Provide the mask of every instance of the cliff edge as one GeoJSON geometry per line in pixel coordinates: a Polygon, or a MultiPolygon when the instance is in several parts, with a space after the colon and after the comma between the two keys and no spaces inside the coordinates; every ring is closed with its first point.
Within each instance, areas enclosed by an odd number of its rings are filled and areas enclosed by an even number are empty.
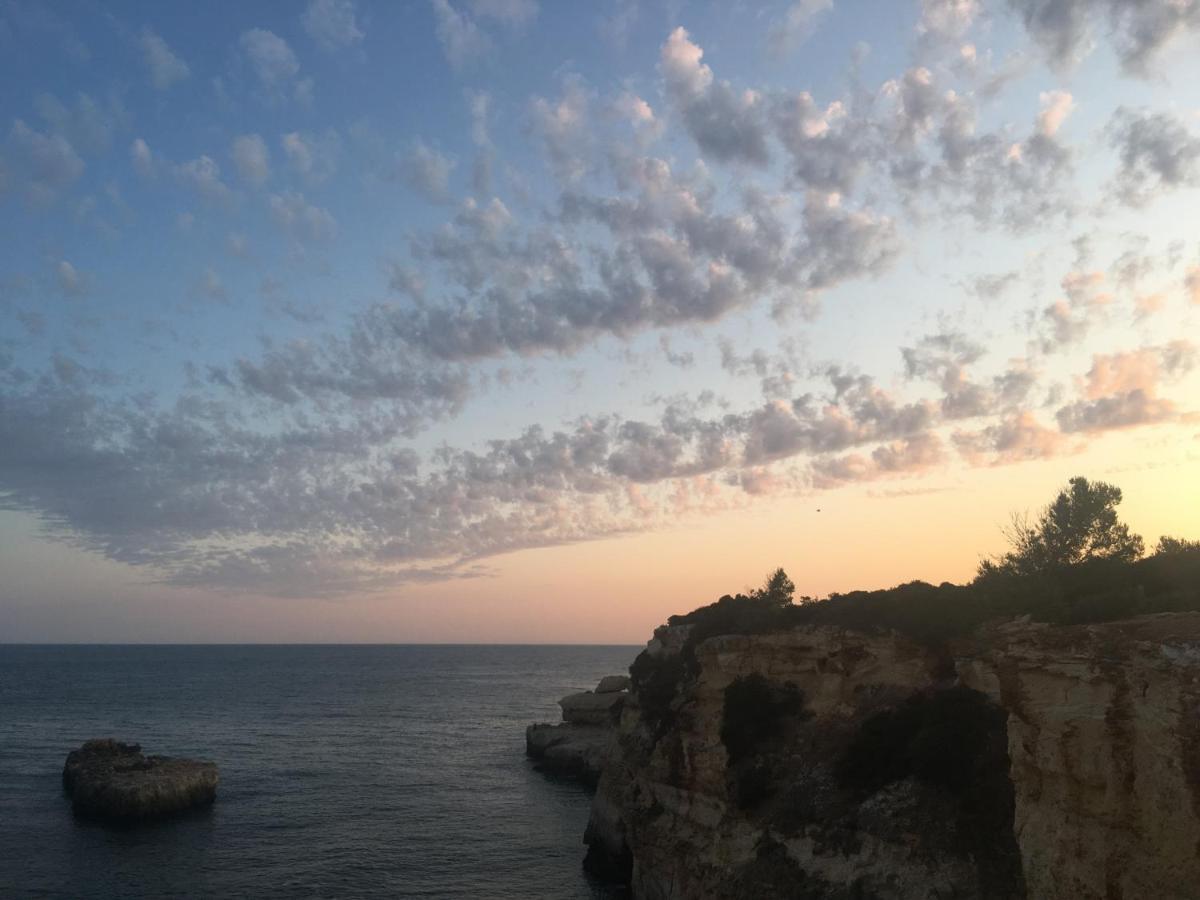
{"type": "Polygon", "coordinates": [[[600,779],[587,832],[589,869],[629,882],[638,898],[1032,898],[1040,900],[1194,899],[1200,879],[1200,613],[1180,612],[1088,624],[1044,624],[1021,617],[931,641],[887,629],[800,621],[730,635],[691,615],[659,629],[631,669],[632,685],[617,728],[617,744],[600,779]]]}

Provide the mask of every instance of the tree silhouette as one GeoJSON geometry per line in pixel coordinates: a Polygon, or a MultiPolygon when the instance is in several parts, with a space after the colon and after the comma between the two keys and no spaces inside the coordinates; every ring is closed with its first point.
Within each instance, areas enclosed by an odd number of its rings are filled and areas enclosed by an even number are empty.
{"type": "Polygon", "coordinates": [[[792,604],[795,586],[783,568],[779,568],[769,575],[763,587],[753,592],[754,597],[782,607],[792,604]]]}
{"type": "Polygon", "coordinates": [[[1167,536],[1162,536],[1154,550],[1155,555],[1178,555],[1200,553],[1200,541],[1178,538],[1167,536]]]}
{"type": "Polygon", "coordinates": [[[1131,562],[1141,557],[1144,551],[1143,540],[1117,518],[1116,507],[1123,499],[1119,487],[1102,482],[1090,482],[1084,477],[1074,477],[1032,525],[1024,517],[1015,517],[1006,534],[1013,549],[993,560],[985,559],[979,566],[979,577],[1000,574],[1030,575],[1051,573],[1064,567],[1095,559],[1107,559],[1131,562]]]}

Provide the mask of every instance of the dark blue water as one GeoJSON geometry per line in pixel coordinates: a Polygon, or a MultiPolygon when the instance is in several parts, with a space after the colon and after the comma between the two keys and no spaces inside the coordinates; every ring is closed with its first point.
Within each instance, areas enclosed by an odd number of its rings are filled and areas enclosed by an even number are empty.
{"type": "Polygon", "coordinates": [[[335,646],[38,647],[0,645],[0,897],[134,898],[185,897],[399,897],[578,898],[615,896],[581,873],[582,838],[590,798],[577,785],[536,774],[524,756],[524,726],[531,720],[557,721],[557,699],[571,690],[592,687],[601,675],[625,671],[637,651],[631,647],[335,646]],[[214,759],[221,768],[221,786],[214,807],[153,825],[113,828],[75,820],[61,789],[61,766],[68,750],[97,735],[139,741],[145,751],[214,759]]]}

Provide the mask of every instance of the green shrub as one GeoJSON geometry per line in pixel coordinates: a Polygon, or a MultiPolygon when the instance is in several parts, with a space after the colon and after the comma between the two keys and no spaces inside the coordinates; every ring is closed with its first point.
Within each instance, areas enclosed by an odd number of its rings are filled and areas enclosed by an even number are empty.
{"type": "Polygon", "coordinates": [[[678,655],[652,655],[647,651],[642,651],[630,666],[631,689],[637,698],[643,719],[649,725],[655,739],[665,733],[674,723],[673,702],[683,679],[683,662],[678,655]]]}

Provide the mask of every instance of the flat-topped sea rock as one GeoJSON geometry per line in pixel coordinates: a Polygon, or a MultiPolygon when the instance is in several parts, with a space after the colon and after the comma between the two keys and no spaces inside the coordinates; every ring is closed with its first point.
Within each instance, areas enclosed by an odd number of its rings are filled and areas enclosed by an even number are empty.
{"type": "Polygon", "coordinates": [[[610,675],[602,677],[594,692],[598,694],[604,694],[625,691],[629,688],[630,683],[630,679],[628,675],[610,675]]]}
{"type": "Polygon", "coordinates": [[[77,812],[93,817],[117,820],[145,820],[213,803],[219,779],[217,766],[214,762],[142,754],[140,745],[125,743],[111,739],[93,739],[69,753],[63,771],[63,783],[77,812]]]}
{"type": "Polygon", "coordinates": [[[593,725],[612,725],[627,696],[624,692],[595,693],[591,691],[585,691],[566,696],[559,701],[564,721],[572,724],[593,725]]]}

